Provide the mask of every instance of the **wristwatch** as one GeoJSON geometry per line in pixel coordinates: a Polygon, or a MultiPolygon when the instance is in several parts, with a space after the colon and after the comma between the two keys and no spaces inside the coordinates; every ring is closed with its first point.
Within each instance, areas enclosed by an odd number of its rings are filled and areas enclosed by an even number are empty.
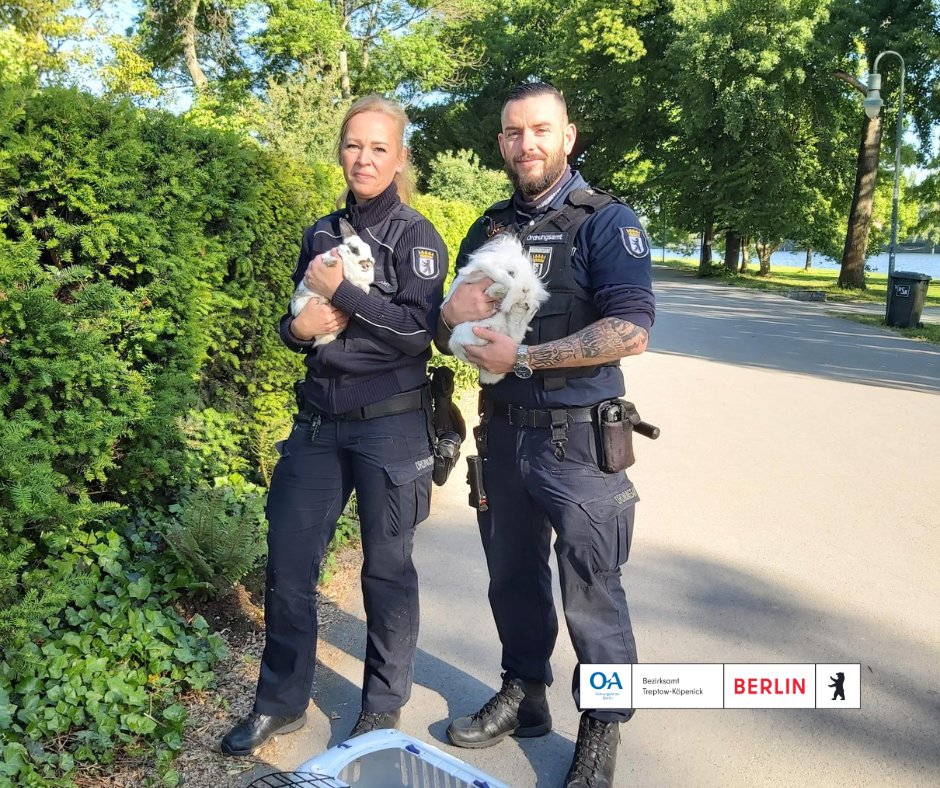
{"type": "Polygon", "coordinates": [[[516,357],[516,361],[512,369],[513,373],[519,378],[524,379],[528,379],[533,375],[533,371],[529,363],[529,347],[524,344],[520,344],[517,349],[516,357]]]}

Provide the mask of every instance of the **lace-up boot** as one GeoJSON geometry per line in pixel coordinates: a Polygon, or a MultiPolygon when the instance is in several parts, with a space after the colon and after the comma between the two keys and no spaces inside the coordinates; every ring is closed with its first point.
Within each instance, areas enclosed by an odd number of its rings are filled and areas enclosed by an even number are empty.
{"type": "Polygon", "coordinates": [[[454,745],[466,748],[485,748],[496,744],[509,735],[520,737],[534,737],[546,734],[551,730],[552,722],[546,698],[546,684],[528,681],[520,678],[507,678],[504,673],[502,688],[477,712],[472,715],[455,719],[447,729],[448,740],[454,745]]]}
{"type": "Polygon", "coordinates": [[[616,764],[617,748],[620,740],[619,723],[596,720],[584,713],[581,718],[575,752],[571,767],[566,778],[565,788],[611,788],[616,764]]]}
{"type": "Polygon", "coordinates": [[[350,739],[360,735],[366,733],[376,730],[387,729],[394,729],[397,725],[400,719],[401,709],[397,709],[389,712],[361,712],[349,736],[350,739]]]}

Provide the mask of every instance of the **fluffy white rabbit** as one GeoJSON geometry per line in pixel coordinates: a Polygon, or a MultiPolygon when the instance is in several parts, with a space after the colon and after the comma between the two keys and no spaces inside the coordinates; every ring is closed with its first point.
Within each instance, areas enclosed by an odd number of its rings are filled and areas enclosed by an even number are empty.
{"type": "MultiPolygon", "coordinates": [[[[343,266],[344,278],[364,292],[368,292],[370,284],[374,281],[374,259],[370,246],[358,236],[347,220],[340,218],[340,229],[343,240],[335,251],[343,266]]],[[[329,303],[328,299],[310,290],[302,279],[291,298],[290,311],[295,318],[311,299],[320,304],[329,303]]],[[[338,334],[328,333],[316,337],[315,346],[323,345],[336,339],[338,334]]],[[[337,257],[328,255],[323,258],[324,265],[332,267],[336,265],[337,257]]]]}
{"type": "MultiPolygon", "coordinates": [[[[489,296],[499,301],[496,313],[482,320],[462,322],[455,326],[448,346],[455,356],[475,367],[467,358],[464,349],[468,345],[484,345],[488,343],[473,333],[473,328],[477,326],[488,328],[508,336],[517,342],[522,342],[530,322],[549,295],[543,284],[535,273],[531,261],[517,237],[506,233],[498,235],[474,252],[451,285],[444,303],[463,282],[473,283],[489,277],[494,282],[485,290],[489,296]]],[[[504,379],[505,374],[495,374],[479,369],[481,383],[492,384],[504,379]]]]}

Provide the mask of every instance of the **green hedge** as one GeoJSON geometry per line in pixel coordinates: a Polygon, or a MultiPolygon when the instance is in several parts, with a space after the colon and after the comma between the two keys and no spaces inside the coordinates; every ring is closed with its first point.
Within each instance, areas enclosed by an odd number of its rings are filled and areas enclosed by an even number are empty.
{"type": "Polygon", "coordinates": [[[275,325],[291,291],[290,277],[302,228],[333,201],[335,167],[304,173],[237,136],[192,127],[180,118],[57,88],[34,92],[8,86],[0,90],[0,556],[0,636],[0,738],[10,743],[1,750],[0,775],[23,784],[68,776],[74,760],[107,760],[111,748],[139,737],[174,748],[182,722],[172,710],[156,726],[144,714],[171,708],[174,691],[207,684],[206,671],[219,651],[200,628],[185,624],[168,605],[180,584],[179,573],[154,534],[171,506],[187,493],[239,472],[262,482],[269,448],[288,424],[290,383],[303,371],[300,357],[281,347],[275,325]],[[126,673],[134,685],[100,688],[97,674],[126,673]],[[61,753],[34,747],[30,742],[56,736],[61,753]],[[131,538],[133,524],[147,521],[146,536],[131,538]],[[133,652],[116,646],[131,638],[137,645],[133,652]],[[165,636],[151,630],[159,620],[165,636]]]}
{"type": "MultiPolygon", "coordinates": [[[[0,778],[19,784],[69,784],[77,760],[84,775],[110,761],[117,746],[152,753],[172,784],[171,754],[179,747],[184,714],[174,698],[179,691],[208,686],[220,646],[200,621],[185,623],[171,606],[180,590],[193,586],[192,570],[180,556],[186,505],[215,494],[233,511],[257,511],[259,490],[273,468],[273,444],[289,428],[291,382],[303,373],[302,358],[281,346],[275,327],[292,289],[290,279],[303,227],[331,208],[343,179],[334,163],[306,171],[233,134],[193,126],[181,118],[63,89],[34,89],[0,86],[0,646],[0,778]],[[179,537],[170,551],[160,532],[179,537]]],[[[479,209],[429,196],[417,196],[414,205],[435,223],[453,254],[479,209]]]]}

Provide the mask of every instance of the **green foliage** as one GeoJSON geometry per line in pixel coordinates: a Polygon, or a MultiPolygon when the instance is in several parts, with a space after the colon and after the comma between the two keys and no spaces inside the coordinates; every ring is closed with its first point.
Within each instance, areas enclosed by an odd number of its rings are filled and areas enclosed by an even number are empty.
{"type": "Polygon", "coordinates": [[[493,203],[511,196],[512,189],[507,178],[503,172],[482,167],[476,154],[466,149],[455,152],[450,151],[439,153],[430,163],[427,189],[429,193],[446,200],[470,203],[480,214],[493,203]]]}
{"type": "Polygon", "coordinates": [[[450,274],[453,274],[453,262],[459,249],[460,244],[473,222],[478,219],[481,212],[475,205],[455,200],[446,200],[430,194],[420,194],[412,196],[411,205],[431,222],[444,241],[448,249],[450,261],[450,274]]]}
{"type": "Polygon", "coordinates": [[[338,566],[336,556],[338,552],[344,548],[357,544],[360,538],[360,529],[358,515],[358,505],[355,491],[351,496],[343,513],[338,520],[336,529],[332,538],[326,555],[321,565],[319,582],[328,583],[333,577],[338,566]]]}
{"type": "MultiPolygon", "coordinates": [[[[338,76],[332,72],[324,75],[315,67],[305,63],[300,69],[278,80],[269,77],[263,98],[254,98],[250,105],[253,116],[253,127],[262,142],[291,160],[303,163],[320,174],[336,158],[341,120],[351,102],[337,99],[339,93],[338,76]]],[[[346,186],[337,167],[338,180],[333,195],[338,195],[346,186]]]]}
{"type": "MultiPolygon", "coordinates": [[[[210,665],[225,653],[224,645],[199,615],[188,624],[159,598],[164,591],[152,543],[132,532],[126,540],[113,531],[92,533],[73,541],[70,551],[36,572],[40,575],[84,574],[87,579],[73,603],[43,621],[30,641],[20,647],[15,663],[7,654],[0,663],[0,734],[6,744],[0,756],[0,775],[16,785],[71,784],[70,775],[88,776],[95,768],[92,763],[113,761],[116,747],[135,747],[170,756],[181,748],[185,709],[174,700],[180,691],[208,688],[214,680],[210,665]],[[54,746],[40,746],[41,741],[54,742],[54,746]]],[[[169,758],[157,756],[165,768],[169,758]]]]}
{"type": "Polygon", "coordinates": [[[91,59],[86,45],[95,39],[99,33],[93,21],[95,11],[100,9],[102,0],[12,0],[0,4],[0,71],[16,78],[28,73],[47,78],[60,78],[70,69],[86,65],[91,59]]]}
{"type": "Polygon", "coordinates": [[[214,598],[229,593],[237,582],[254,568],[265,552],[266,521],[264,515],[265,494],[262,488],[247,482],[238,474],[225,478],[217,478],[215,488],[194,490],[169,508],[175,516],[163,525],[163,535],[175,554],[186,580],[182,583],[188,590],[214,598]]]}
{"type": "Polygon", "coordinates": [[[70,601],[78,590],[78,583],[56,580],[51,584],[31,585],[25,593],[20,594],[21,572],[32,549],[26,541],[8,553],[0,555],[0,652],[13,664],[17,663],[14,654],[19,650],[23,643],[36,629],[42,620],[58,612],[70,601]]]}

